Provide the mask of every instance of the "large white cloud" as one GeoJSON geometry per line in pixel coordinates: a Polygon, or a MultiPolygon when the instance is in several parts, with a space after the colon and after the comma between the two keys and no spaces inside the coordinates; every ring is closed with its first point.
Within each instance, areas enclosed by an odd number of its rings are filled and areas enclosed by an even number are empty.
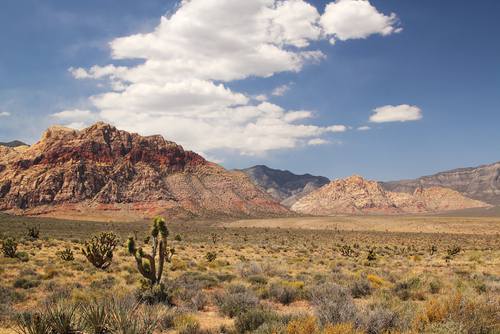
{"type": "MultiPolygon", "coordinates": [[[[322,18],[314,6],[302,0],[183,0],[170,18],[164,17],[154,31],[115,39],[110,44],[113,59],[143,59],[142,64],[132,67],[109,65],[103,67],[96,65],[89,69],[69,69],[76,79],[108,79],[112,91],[90,97],[90,102],[100,111],[90,114],[80,111],[70,112],[66,111],[53,115],[76,124],[98,118],[124,129],[144,134],[161,133],[166,139],[175,141],[190,149],[202,151],[225,147],[238,150],[244,154],[254,154],[268,150],[305,144],[315,145],[328,142],[318,137],[328,132],[345,131],[342,125],[327,126],[303,125],[298,123],[314,115],[312,111],[286,111],[274,104],[266,102],[267,96],[263,94],[253,98],[241,92],[232,91],[223,83],[255,76],[265,78],[284,71],[298,72],[307,64],[321,61],[325,55],[319,50],[304,49],[313,41],[326,38],[344,39],[365,37],[374,33],[390,34],[396,21],[395,14],[388,18],[375,10],[367,1],[341,0],[328,5],[322,18]],[[366,3],[363,8],[368,8],[368,14],[352,14],[356,22],[346,21],[343,15],[360,10],[358,2],[366,3]],[[375,25],[377,18],[385,23],[375,25]],[[333,15],[336,9],[342,15],[333,15]],[[367,25],[364,16],[371,22],[367,25]]],[[[284,94],[286,84],[279,93],[284,94]]]]}
{"type": "Polygon", "coordinates": [[[421,109],[415,106],[410,106],[406,104],[396,106],[388,105],[374,109],[375,114],[370,117],[369,120],[371,122],[380,123],[389,122],[393,122],[397,121],[402,122],[408,121],[417,120],[422,118],[421,109]]]}

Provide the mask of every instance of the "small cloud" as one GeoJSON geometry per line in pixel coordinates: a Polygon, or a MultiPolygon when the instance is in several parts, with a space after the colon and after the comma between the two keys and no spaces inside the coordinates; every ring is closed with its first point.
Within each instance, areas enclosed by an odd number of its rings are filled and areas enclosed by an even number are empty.
{"type": "Polygon", "coordinates": [[[329,141],[323,139],[317,138],[313,139],[312,139],[308,141],[308,145],[320,145],[329,143],[329,141]]]}
{"type": "Polygon", "coordinates": [[[363,126],[356,129],[362,131],[366,130],[370,130],[372,128],[368,126],[363,126]]]}
{"type": "Polygon", "coordinates": [[[266,94],[262,94],[258,95],[251,97],[255,100],[263,102],[268,100],[268,98],[266,94]]]}
{"type": "Polygon", "coordinates": [[[10,113],[8,112],[3,111],[5,112],[0,113],[0,116],[5,116],[6,117],[10,116],[10,113]]]}
{"type": "Polygon", "coordinates": [[[341,125],[332,125],[334,126],[330,126],[326,128],[327,131],[334,132],[344,132],[347,128],[345,126],[341,125]]]}
{"type": "Polygon", "coordinates": [[[50,114],[50,116],[62,119],[75,119],[86,118],[90,118],[94,119],[96,116],[89,110],[81,110],[75,109],[77,110],[69,110],[63,111],[56,113],[50,114]]]}
{"type": "Polygon", "coordinates": [[[282,96],[291,88],[287,85],[283,85],[283,86],[278,87],[273,90],[272,95],[277,96],[282,96]]]}
{"type": "Polygon", "coordinates": [[[402,122],[408,121],[417,120],[422,118],[421,109],[415,106],[410,106],[406,104],[395,106],[389,105],[373,109],[374,113],[369,119],[370,122],[380,123],[389,122],[393,122],[397,121],[402,122]]]}

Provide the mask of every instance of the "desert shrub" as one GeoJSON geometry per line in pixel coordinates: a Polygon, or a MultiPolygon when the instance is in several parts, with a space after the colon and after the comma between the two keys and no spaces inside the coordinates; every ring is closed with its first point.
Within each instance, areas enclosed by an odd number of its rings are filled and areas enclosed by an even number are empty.
{"type": "Polygon", "coordinates": [[[432,299],[426,302],[425,307],[427,317],[430,323],[458,323],[465,333],[496,333],[500,331],[500,318],[497,316],[500,312],[500,304],[498,298],[491,298],[485,295],[457,293],[451,296],[447,296],[441,299],[432,299]]]}
{"type": "Polygon", "coordinates": [[[366,326],[367,332],[371,334],[386,333],[391,329],[393,329],[396,325],[395,321],[398,314],[394,311],[386,308],[380,307],[376,307],[366,318],[366,326]]]}
{"type": "Polygon", "coordinates": [[[247,281],[252,284],[255,285],[265,285],[268,283],[269,279],[267,276],[263,275],[254,275],[247,277],[247,281]]]}
{"type": "Polygon", "coordinates": [[[32,280],[27,278],[21,277],[19,278],[18,278],[13,282],[13,286],[14,288],[18,288],[27,289],[35,287],[39,285],[39,282],[36,280],[32,280]]]}
{"type": "Polygon", "coordinates": [[[215,277],[221,282],[230,282],[236,278],[236,276],[232,274],[229,273],[219,272],[215,274],[215,277]]]}
{"type": "Polygon", "coordinates": [[[200,328],[200,324],[198,320],[191,314],[184,314],[177,316],[174,320],[174,326],[176,330],[177,330],[179,334],[197,334],[200,328]]]}
{"type": "Polygon", "coordinates": [[[139,286],[134,292],[135,299],[139,302],[144,303],[148,305],[152,305],[160,303],[171,304],[173,296],[171,291],[168,286],[168,281],[164,279],[158,283],[152,284],[150,280],[141,279],[139,286]]]}
{"type": "Polygon", "coordinates": [[[235,320],[235,328],[238,333],[245,333],[252,332],[256,330],[265,323],[269,323],[277,319],[278,317],[277,313],[268,309],[264,308],[259,308],[251,310],[247,312],[243,312],[238,315],[235,320]]]}
{"type": "Polygon", "coordinates": [[[256,292],[248,289],[243,285],[239,284],[230,284],[220,291],[218,291],[211,296],[215,305],[219,307],[219,311],[223,314],[232,318],[240,314],[256,307],[259,303],[259,298],[256,292]]]}
{"type": "MultiPolygon", "coordinates": [[[[322,332],[322,334],[366,334],[366,332],[363,328],[363,330],[356,329],[353,323],[342,323],[332,324],[328,323],[324,328],[322,332]]],[[[393,334],[391,333],[385,333],[388,334],[393,334]]]]}
{"type": "Polygon", "coordinates": [[[252,262],[248,263],[244,262],[245,263],[240,263],[237,267],[237,272],[240,277],[245,278],[246,278],[253,275],[259,275],[263,273],[263,272],[260,266],[256,262],[252,262]]]}
{"type": "Polygon", "coordinates": [[[443,285],[443,284],[441,281],[437,280],[433,280],[429,282],[429,292],[433,294],[437,294],[442,289],[443,285]]]}
{"type": "Polygon", "coordinates": [[[172,258],[171,263],[171,267],[169,268],[173,271],[178,270],[186,270],[187,268],[185,263],[179,259],[177,258],[172,258]]]}
{"type": "Polygon", "coordinates": [[[219,280],[215,277],[211,275],[198,272],[189,271],[184,273],[175,280],[175,282],[180,282],[185,284],[195,282],[199,283],[204,288],[210,288],[216,286],[219,282],[219,280]]]}
{"type": "Polygon", "coordinates": [[[401,281],[397,282],[396,283],[393,287],[393,290],[398,297],[402,300],[407,300],[411,299],[415,297],[415,290],[419,288],[421,285],[420,278],[417,276],[410,276],[401,281]]]}
{"type": "Polygon", "coordinates": [[[14,256],[17,258],[22,262],[28,262],[29,260],[29,256],[27,252],[19,252],[14,256]]]}
{"type": "Polygon", "coordinates": [[[193,309],[197,311],[202,310],[208,303],[209,299],[205,291],[201,290],[199,290],[191,300],[189,304],[189,306],[193,309]]]}
{"type": "Polygon", "coordinates": [[[325,325],[329,323],[333,324],[342,323],[353,323],[357,329],[362,326],[362,319],[359,311],[354,303],[350,290],[346,287],[341,286],[334,284],[323,284],[312,289],[311,290],[311,301],[315,308],[315,312],[321,324],[325,325]]]}
{"type": "Polygon", "coordinates": [[[29,238],[38,239],[39,237],[40,232],[40,228],[41,224],[40,223],[36,225],[31,227],[26,225],[24,222],[23,225],[25,225],[28,230],[27,234],[29,238]]]}
{"type": "Polygon", "coordinates": [[[373,288],[377,289],[382,287],[384,283],[384,282],[379,276],[375,275],[367,275],[366,279],[370,282],[372,288],[373,288]]]}
{"type": "Polygon", "coordinates": [[[297,289],[289,285],[281,284],[272,284],[269,288],[269,293],[272,298],[277,301],[283,304],[284,305],[288,305],[296,300],[297,296],[297,289]]]}
{"type": "Polygon", "coordinates": [[[316,318],[311,316],[299,317],[301,318],[294,319],[288,323],[285,330],[287,334],[300,334],[305,333],[312,334],[319,333],[319,327],[317,323],[316,318]]]}
{"type": "Polygon", "coordinates": [[[372,289],[370,281],[364,277],[359,276],[355,276],[350,278],[348,285],[349,289],[351,290],[351,294],[353,298],[360,298],[367,295],[370,295],[372,289]]]}
{"type": "Polygon", "coordinates": [[[43,275],[42,279],[44,280],[48,280],[52,279],[60,274],[60,272],[58,270],[54,269],[50,269],[43,275]]]}
{"type": "Polygon", "coordinates": [[[264,274],[270,277],[280,276],[286,273],[286,269],[282,261],[277,260],[273,259],[266,259],[261,263],[261,267],[264,274]]]}
{"type": "Polygon", "coordinates": [[[113,276],[109,276],[102,279],[94,280],[90,283],[90,288],[96,290],[105,290],[110,289],[117,284],[116,280],[113,276]]]}

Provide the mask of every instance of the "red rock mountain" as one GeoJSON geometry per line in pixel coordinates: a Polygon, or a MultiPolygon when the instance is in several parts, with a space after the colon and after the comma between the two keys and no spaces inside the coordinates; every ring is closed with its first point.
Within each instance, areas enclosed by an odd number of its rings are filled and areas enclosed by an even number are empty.
{"type": "Polygon", "coordinates": [[[59,126],[53,126],[46,130],[39,142],[31,146],[8,147],[0,146],[0,210],[13,214],[76,217],[118,217],[130,219],[149,217],[160,214],[166,217],[186,218],[255,217],[286,216],[294,215],[275,201],[268,193],[251,183],[243,173],[230,172],[191,151],[184,151],[182,147],[157,135],[145,137],[117,129],[110,125],[100,122],[81,131],[59,126]]]}
{"type": "Polygon", "coordinates": [[[417,188],[413,194],[399,193],[384,191],[376,181],[368,181],[357,175],[341,180],[337,179],[305,196],[292,206],[291,210],[301,214],[322,215],[330,215],[338,213],[373,214],[392,214],[415,213],[431,212],[464,209],[468,208],[488,206],[486,203],[470,199],[453,190],[442,188],[417,188]]]}

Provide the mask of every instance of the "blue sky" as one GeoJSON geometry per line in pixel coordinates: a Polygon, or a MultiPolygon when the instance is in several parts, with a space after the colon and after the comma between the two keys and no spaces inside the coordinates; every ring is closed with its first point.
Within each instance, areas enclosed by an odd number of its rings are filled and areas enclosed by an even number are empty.
{"type": "Polygon", "coordinates": [[[300,174],[307,173],[335,178],[344,178],[356,173],[365,178],[383,181],[413,178],[461,167],[472,167],[499,161],[500,87],[500,2],[496,0],[468,1],[409,1],[385,0],[359,1],[246,0],[136,1],[125,0],[91,1],[20,0],[3,2],[0,14],[0,141],[20,140],[30,144],[35,143],[47,127],[57,124],[81,129],[101,120],[125,130],[146,135],[159,134],[228,168],[244,168],[259,164],[300,174]]]}

